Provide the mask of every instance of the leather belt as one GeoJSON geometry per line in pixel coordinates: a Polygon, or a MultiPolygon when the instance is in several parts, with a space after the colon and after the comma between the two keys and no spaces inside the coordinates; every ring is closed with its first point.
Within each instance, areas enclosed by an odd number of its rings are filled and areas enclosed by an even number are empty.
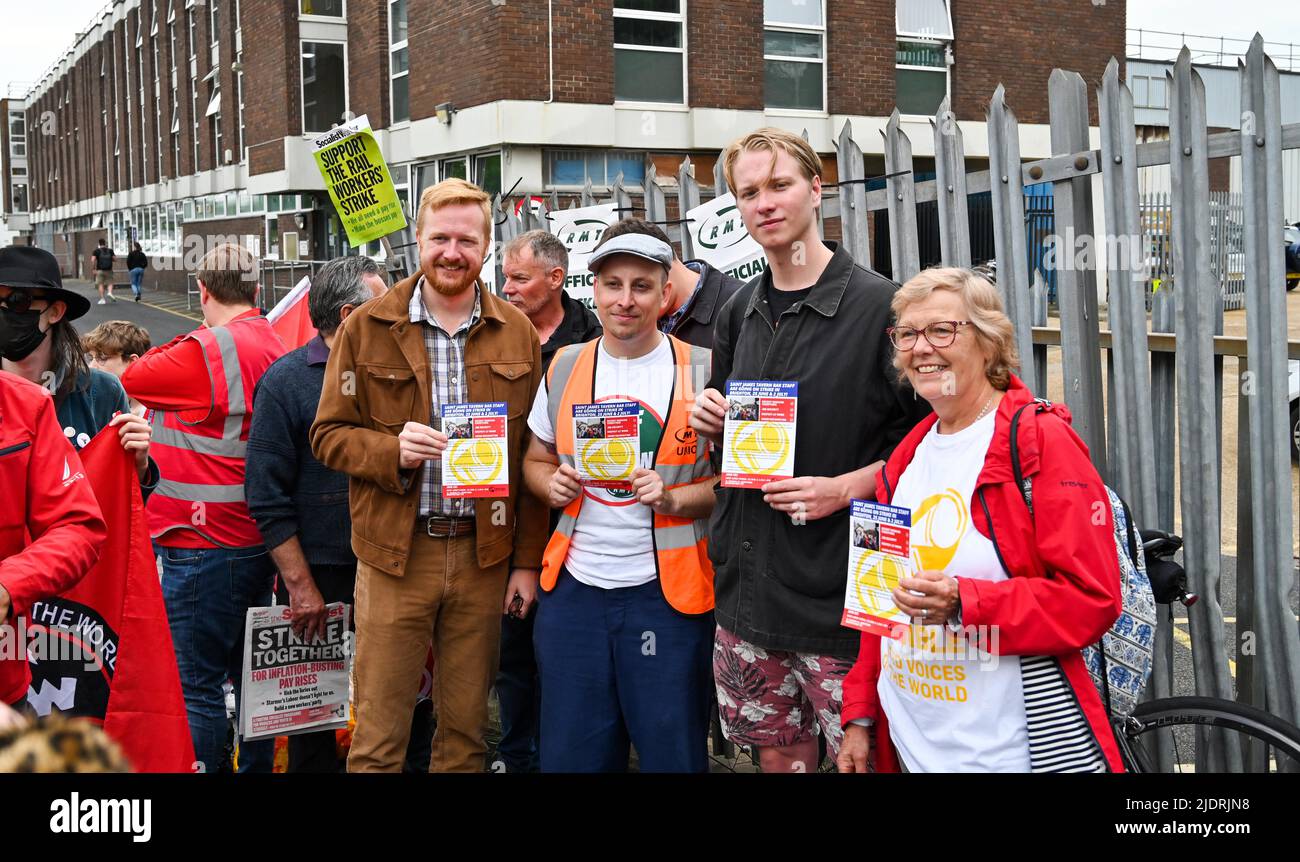
{"type": "Polygon", "coordinates": [[[433,537],[457,537],[475,532],[475,518],[450,517],[438,515],[418,516],[415,523],[415,531],[433,537]]]}

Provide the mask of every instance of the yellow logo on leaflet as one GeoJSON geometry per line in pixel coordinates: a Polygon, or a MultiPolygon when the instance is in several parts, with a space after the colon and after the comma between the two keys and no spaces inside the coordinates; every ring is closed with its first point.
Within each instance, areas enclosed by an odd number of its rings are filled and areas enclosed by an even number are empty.
{"type": "Polygon", "coordinates": [[[789,459],[789,434],[782,424],[771,422],[748,421],[740,423],[734,439],[733,450],[736,461],[743,472],[755,475],[770,475],[776,473],[789,459]]]}
{"type": "Polygon", "coordinates": [[[584,442],[580,450],[579,456],[585,472],[599,480],[608,481],[619,481],[629,479],[636,466],[636,450],[630,442],[624,439],[592,440],[584,442]]]}
{"type": "Polygon", "coordinates": [[[448,463],[453,475],[459,483],[472,485],[495,483],[502,471],[504,460],[502,449],[496,441],[488,439],[461,439],[450,441],[450,451],[448,457],[448,463]]]}
{"type": "Polygon", "coordinates": [[[900,579],[909,575],[905,562],[878,552],[868,552],[860,557],[853,573],[854,585],[860,605],[871,615],[886,618],[902,618],[903,614],[894,603],[891,596],[892,590],[898,586],[900,579]]]}

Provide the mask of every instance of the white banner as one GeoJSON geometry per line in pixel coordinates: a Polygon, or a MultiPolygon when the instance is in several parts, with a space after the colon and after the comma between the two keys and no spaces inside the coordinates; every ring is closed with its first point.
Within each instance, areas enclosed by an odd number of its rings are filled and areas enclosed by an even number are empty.
{"type": "Polygon", "coordinates": [[[747,281],[767,269],[767,260],[761,246],[748,234],[740,214],[733,194],[727,193],[688,211],[686,226],[690,229],[694,252],[697,258],[730,276],[747,281]]]}
{"type": "Polygon", "coordinates": [[[611,202],[578,209],[553,211],[547,214],[550,229],[565,245],[569,255],[569,265],[564,287],[571,297],[580,301],[594,310],[594,276],[587,271],[588,260],[602,236],[605,228],[615,223],[618,219],[617,205],[611,202]]]}

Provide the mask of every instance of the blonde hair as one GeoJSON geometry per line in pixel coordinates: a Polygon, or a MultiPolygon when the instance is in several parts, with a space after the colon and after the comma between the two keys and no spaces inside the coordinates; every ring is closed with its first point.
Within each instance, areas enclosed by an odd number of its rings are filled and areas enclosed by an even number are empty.
{"type": "MultiPolygon", "coordinates": [[[[908,307],[927,298],[936,290],[945,290],[957,294],[962,300],[979,344],[989,355],[984,369],[988,380],[997,390],[1007,390],[1012,374],[1020,365],[1014,337],[1014,327],[1005,313],[1001,296],[997,288],[986,279],[969,269],[953,267],[934,267],[923,271],[904,284],[894,295],[891,306],[895,319],[899,319],[908,307]]],[[[901,380],[906,380],[900,351],[895,350],[893,365],[901,380]]]]}
{"type": "Polygon", "coordinates": [[[196,275],[216,301],[225,305],[245,304],[250,305],[254,303],[258,286],[258,261],[249,250],[235,243],[220,243],[206,253],[199,264],[196,275]]]}
{"type": "Polygon", "coordinates": [[[478,204],[483,212],[485,244],[490,243],[493,231],[490,205],[491,197],[479,187],[460,178],[449,178],[425,189],[420,198],[417,216],[416,232],[420,232],[426,212],[432,212],[448,206],[470,204],[478,204]]]}
{"type": "Polygon", "coordinates": [[[150,337],[147,330],[129,321],[115,320],[101,323],[89,332],[82,336],[82,344],[85,352],[126,358],[132,355],[143,356],[150,348],[150,337]]]}
{"type": "Polygon", "coordinates": [[[815,177],[820,177],[822,172],[822,161],[809,143],[800,136],[779,128],[765,127],[745,135],[729,144],[722,155],[724,177],[733,194],[737,192],[733,174],[735,164],[741,153],[749,151],[766,151],[772,154],[772,171],[774,171],[778,151],[782,151],[794,158],[805,178],[810,181],[815,177]]]}

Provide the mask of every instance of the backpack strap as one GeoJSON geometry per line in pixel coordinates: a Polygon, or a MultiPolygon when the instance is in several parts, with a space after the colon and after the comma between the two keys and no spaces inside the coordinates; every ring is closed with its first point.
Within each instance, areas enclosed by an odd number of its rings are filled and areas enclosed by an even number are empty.
{"type": "Polygon", "coordinates": [[[1035,413],[1043,413],[1051,408],[1051,402],[1045,399],[1034,399],[1034,401],[1023,405],[1014,413],[1010,423],[1010,450],[1013,474],[1016,483],[1020,491],[1031,516],[1033,515],[1032,494],[1032,480],[1024,476],[1021,464],[1018,441],[1018,428],[1020,417],[1026,408],[1035,407],[1035,413]]]}

